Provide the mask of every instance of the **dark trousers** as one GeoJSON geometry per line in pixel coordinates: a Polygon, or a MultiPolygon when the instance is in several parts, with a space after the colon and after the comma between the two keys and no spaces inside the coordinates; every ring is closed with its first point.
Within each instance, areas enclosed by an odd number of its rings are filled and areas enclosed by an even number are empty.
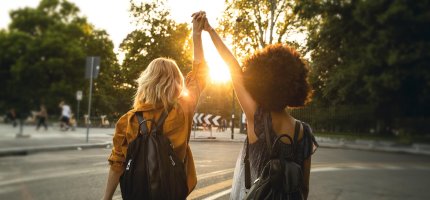
{"type": "Polygon", "coordinates": [[[38,130],[42,124],[44,127],[46,131],[47,129],[46,118],[44,117],[38,117],[38,123],[36,129],[38,130]]]}

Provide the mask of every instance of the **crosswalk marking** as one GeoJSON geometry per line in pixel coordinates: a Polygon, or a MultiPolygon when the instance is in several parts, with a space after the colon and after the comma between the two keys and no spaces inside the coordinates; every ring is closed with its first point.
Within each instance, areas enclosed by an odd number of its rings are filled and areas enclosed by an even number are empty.
{"type": "Polygon", "coordinates": [[[54,172],[41,174],[37,174],[31,175],[24,177],[19,177],[14,179],[4,180],[3,179],[0,183],[1,188],[3,186],[21,183],[26,182],[41,180],[56,178],[70,176],[86,175],[91,174],[107,174],[107,172],[108,168],[94,168],[92,169],[86,169],[70,170],[66,170],[58,172],[54,172]]]}
{"type": "Polygon", "coordinates": [[[234,168],[230,168],[230,169],[221,170],[208,173],[199,175],[197,177],[198,181],[209,178],[216,176],[222,175],[230,173],[234,171],[234,168]]]}
{"type": "MultiPolygon", "coordinates": [[[[211,172],[203,174],[197,176],[198,181],[199,181],[210,178],[217,176],[223,175],[225,174],[232,173],[234,170],[234,168],[231,168],[227,169],[211,172]]],[[[113,197],[113,200],[120,200],[123,198],[119,195],[113,197]]],[[[210,194],[208,193],[207,193],[205,194],[210,194]]]]}
{"type": "Polygon", "coordinates": [[[211,193],[227,187],[231,187],[232,183],[232,179],[230,179],[210,185],[193,191],[188,197],[189,200],[198,198],[211,193]]]}
{"type": "Polygon", "coordinates": [[[215,200],[220,197],[224,196],[230,193],[231,193],[232,188],[225,190],[210,196],[202,200],[215,200]]]}
{"type": "MultiPolygon", "coordinates": [[[[0,173],[0,193],[7,193],[17,189],[16,184],[47,179],[52,179],[70,176],[94,174],[107,174],[109,168],[105,167],[92,167],[88,169],[66,169],[54,168],[38,170],[33,171],[24,177],[19,177],[11,179],[7,179],[8,174],[4,173],[0,173]]],[[[413,169],[430,170],[430,165],[421,166],[419,165],[397,165],[392,163],[388,164],[382,163],[316,163],[312,165],[311,172],[315,173],[335,171],[354,170],[405,170],[413,168],[413,169]]],[[[207,195],[212,195],[205,198],[205,200],[213,200],[227,195],[231,192],[232,178],[228,174],[234,173],[234,168],[229,168],[202,174],[197,176],[198,181],[210,179],[214,177],[220,177],[217,179],[225,178],[229,179],[201,188],[198,188],[190,194],[189,199],[201,198],[207,195]],[[224,175],[227,177],[222,177],[224,175]]],[[[105,162],[96,162],[91,166],[98,166],[105,165],[105,162]]],[[[113,199],[118,200],[122,199],[120,195],[116,195],[113,199]]]]}

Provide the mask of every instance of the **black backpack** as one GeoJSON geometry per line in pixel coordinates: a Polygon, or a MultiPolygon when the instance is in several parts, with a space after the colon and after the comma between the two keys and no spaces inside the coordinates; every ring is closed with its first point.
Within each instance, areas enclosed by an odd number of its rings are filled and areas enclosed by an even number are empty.
{"type": "Polygon", "coordinates": [[[142,111],[135,113],[139,123],[139,132],[137,137],[128,146],[127,154],[124,172],[120,178],[120,187],[123,200],[134,200],[151,199],[156,200],[160,199],[171,200],[175,199],[182,200],[186,199],[188,192],[187,180],[184,162],[176,156],[171,143],[168,138],[164,135],[162,130],[164,122],[168,114],[164,111],[157,123],[152,119],[144,119],[142,111]],[[149,133],[146,122],[151,122],[153,125],[149,133]]]}
{"type": "Polygon", "coordinates": [[[270,134],[268,126],[267,116],[264,118],[265,122],[265,134],[267,146],[269,152],[270,158],[251,187],[251,181],[249,157],[249,143],[247,142],[246,152],[244,161],[245,167],[245,187],[249,190],[245,198],[246,200],[275,199],[287,199],[302,200],[303,198],[302,190],[303,182],[303,174],[301,165],[295,162],[297,137],[300,130],[300,122],[296,121],[294,139],[285,134],[278,136],[272,144],[271,143],[270,134]],[[275,148],[276,145],[283,136],[289,139],[292,146],[292,150],[291,155],[286,158],[276,155],[275,148]]]}

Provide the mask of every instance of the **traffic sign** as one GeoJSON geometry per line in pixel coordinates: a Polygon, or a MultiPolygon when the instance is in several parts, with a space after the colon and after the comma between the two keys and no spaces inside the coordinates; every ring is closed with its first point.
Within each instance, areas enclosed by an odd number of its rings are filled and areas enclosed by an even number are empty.
{"type": "Polygon", "coordinates": [[[91,77],[91,70],[92,72],[92,77],[93,79],[98,77],[99,72],[100,68],[100,57],[96,56],[86,57],[86,65],[85,78],[90,79],[91,77]]]}
{"type": "Polygon", "coordinates": [[[76,93],[76,99],[79,101],[81,101],[83,96],[83,94],[81,90],[78,90],[76,93]]]}
{"type": "Polygon", "coordinates": [[[207,124],[211,124],[215,126],[219,126],[220,124],[220,122],[221,116],[217,115],[209,114],[199,113],[195,113],[193,117],[193,121],[194,123],[199,125],[203,124],[203,122],[207,124]]]}
{"type": "Polygon", "coordinates": [[[207,114],[204,118],[205,123],[207,124],[211,124],[211,121],[209,121],[212,116],[211,114],[207,114]]]}

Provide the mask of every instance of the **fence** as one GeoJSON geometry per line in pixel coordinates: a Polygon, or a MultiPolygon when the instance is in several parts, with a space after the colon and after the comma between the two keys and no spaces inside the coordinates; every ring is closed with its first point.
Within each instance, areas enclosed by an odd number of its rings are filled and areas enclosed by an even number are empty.
{"type": "Polygon", "coordinates": [[[371,108],[367,106],[341,106],[321,107],[317,107],[312,105],[302,108],[294,109],[290,109],[291,115],[298,119],[299,119],[310,124],[315,131],[320,132],[335,132],[358,133],[368,133],[373,131],[376,127],[376,119],[373,117],[371,108]]]}
{"type": "MultiPolygon", "coordinates": [[[[311,105],[304,108],[290,109],[290,113],[294,117],[310,124],[315,131],[320,132],[352,133],[365,134],[377,132],[382,129],[387,128],[378,123],[378,119],[374,115],[372,107],[363,105],[355,106],[342,106],[318,107],[314,105],[311,105]]],[[[402,117],[404,118],[397,118],[392,121],[391,127],[387,127],[396,135],[405,133],[406,134],[427,135],[430,134],[430,118],[421,117],[421,118],[416,117],[410,118],[402,117]]]]}

